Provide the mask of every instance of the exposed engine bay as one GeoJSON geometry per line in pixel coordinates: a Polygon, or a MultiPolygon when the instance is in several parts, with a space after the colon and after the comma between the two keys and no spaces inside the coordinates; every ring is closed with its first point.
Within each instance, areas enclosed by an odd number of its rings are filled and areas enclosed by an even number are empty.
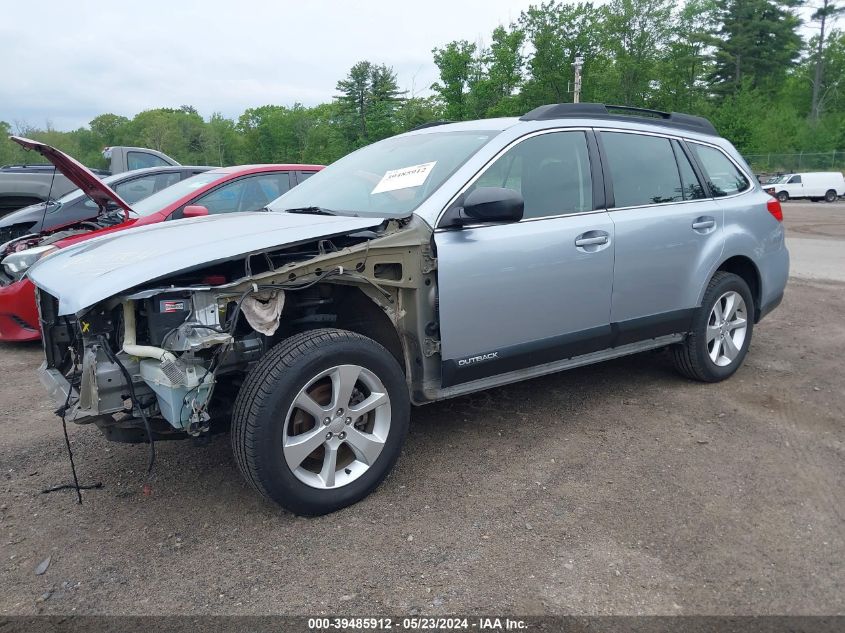
{"type": "MultiPolygon", "coordinates": [[[[49,233],[26,233],[25,231],[7,232],[8,241],[3,242],[0,238],[0,262],[8,256],[35,248],[52,246],[62,240],[119,224],[125,220],[124,212],[121,210],[102,213],[95,219],[81,221],[49,233]]],[[[0,266],[0,286],[17,281],[19,277],[11,275],[0,266]]]]}
{"type": "Polygon", "coordinates": [[[66,419],[80,424],[95,423],[109,439],[128,442],[195,436],[224,429],[243,378],[277,342],[301,331],[325,327],[342,327],[375,339],[399,360],[413,393],[423,394],[422,376],[439,376],[435,259],[431,229],[418,218],[388,220],[371,229],[245,255],[178,272],[120,293],[72,316],[59,316],[57,299],[42,289],[38,294],[46,358],[39,375],[66,419]]]}

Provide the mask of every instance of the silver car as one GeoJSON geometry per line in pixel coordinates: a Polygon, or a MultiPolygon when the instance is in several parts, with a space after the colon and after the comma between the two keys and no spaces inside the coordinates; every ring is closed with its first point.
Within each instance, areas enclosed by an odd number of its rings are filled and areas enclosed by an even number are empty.
{"type": "Polygon", "coordinates": [[[790,268],[779,202],[764,193],[742,158],[705,118],[584,103],[543,106],[521,117],[427,126],[355,151],[273,202],[267,211],[185,219],[105,236],[43,257],[29,272],[38,288],[46,357],[40,377],[67,420],[96,424],[110,439],[139,442],[201,435],[230,427],[235,459],[246,480],[260,493],[298,514],[324,514],[358,501],[375,489],[395,464],[408,429],[410,407],[650,349],[670,347],[677,368],[687,378],[709,382],[725,380],[741,367],[757,323],[781,301],[790,268]]]}

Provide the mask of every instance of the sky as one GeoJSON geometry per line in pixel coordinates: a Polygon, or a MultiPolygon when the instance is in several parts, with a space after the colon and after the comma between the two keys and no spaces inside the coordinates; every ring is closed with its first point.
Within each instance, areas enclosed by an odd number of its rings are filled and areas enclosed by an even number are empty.
{"type": "Polygon", "coordinates": [[[237,118],[246,108],[268,104],[313,105],[333,99],[336,84],[356,61],[366,60],[394,67],[401,88],[422,97],[438,76],[430,49],[456,39],[487,42],[494,27],[515,21],[531,0],[361,0],[357,2],[338,0],[226,0],[143,0],[139,3],[125,0],[31,0],[3,3],[0,22],[0,118],[16,127],[22,124],[66,130],[84,126],[97,115],[109,112],[129,117],[148,108],[193,105],[205,118],[216,112],[237,118]]]}

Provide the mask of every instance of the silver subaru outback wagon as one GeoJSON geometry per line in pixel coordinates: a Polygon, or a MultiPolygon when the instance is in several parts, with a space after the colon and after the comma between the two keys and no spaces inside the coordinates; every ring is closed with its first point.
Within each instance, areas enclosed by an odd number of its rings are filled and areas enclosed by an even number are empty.
{"type": "Polygon", "coordinates": [[[45,256],[29,272],[37,287],[46,358],[39,374],[65,420],[96,424],[110,440],[136,442],[196,436],[229,428],[235,459],[244,477],[257,491],[294,512],[312,515],[330,512],[362,499],[384,479],[398,458],[408,428],[410,407],[649,349],[669,347],[679,372],[691,379],[714,383],[732,376],[747,355],[755,325],[781,301],[789,267],[779,202],[764,193],[737,151],[702,117],[589,104],[545,105],[521,117],[432,125],[373,144],[346,156],[270,204],[268,210],[180,220],[104,236],[45,256]]]}

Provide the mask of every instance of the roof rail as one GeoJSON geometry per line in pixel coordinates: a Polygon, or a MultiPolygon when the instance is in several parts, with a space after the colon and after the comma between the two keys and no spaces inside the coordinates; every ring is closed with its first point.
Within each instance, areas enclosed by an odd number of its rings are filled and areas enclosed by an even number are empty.
{"type": "Polygon", "coordinates": [[[626,106],[608,105],[592,103],[566,103],[545,105],[534,109],[519,118],[523,121],[532,121],[549,120],[565,118],[597,118],[606,120],[629,121],[634,117],[647,119],[643,122],[664,126],[683,129],[709,135],[718,135],[717,131],[711,122],[706,118],[693,115],[626,106]]]}
{"type": "Polygon", "coordinates": [[[415,131],[432,127],[446,124],[453,123],[453,121],[447,120],[436,120],[424,123],[423,123],[412,128],[407,131],[415,131]]]}

